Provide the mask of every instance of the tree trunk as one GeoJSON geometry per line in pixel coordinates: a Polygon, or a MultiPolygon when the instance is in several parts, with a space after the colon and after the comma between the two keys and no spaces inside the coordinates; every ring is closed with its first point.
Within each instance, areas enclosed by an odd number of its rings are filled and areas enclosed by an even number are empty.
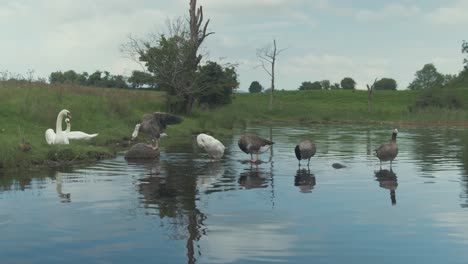
{"type": "Polygon", "coordinates": [[[277,51],[276,46],[276,42],[274,39],[273,43],[274,43],[272,60],[271,67],[271,90],[269,107],[269,111],[272,111],[273,109],[274,94],[275,84],[275,63],[277,51]]]}

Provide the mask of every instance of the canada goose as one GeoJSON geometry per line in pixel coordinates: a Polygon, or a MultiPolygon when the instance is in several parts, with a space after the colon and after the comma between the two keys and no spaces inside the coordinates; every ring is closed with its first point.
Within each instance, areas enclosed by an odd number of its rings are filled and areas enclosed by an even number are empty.
{"type": "Polygon", "coordinates": [[[258,154],[266,151],[275,143],[271,141],[260,137],[255,135],[244,135],[239,138],[238,144],[239,148],[245,153],[251,155],[251,162],[255,163],[258,159],[258,154]],[[253,154],[256,154],[256,158],[254,161],[253,157],[253,154]]]}
{"type": "Polygon", "coordinates": [[[392,138],[390,143],[382,144],[379,148],[375,150],[376,154],[380,161],[380,169],[382,165],[382,161],[390,161],[390,169],[392,166],[392,161],[394,160],[398,153],[398,149],[396,141],[396,139],[398,131],[397,129],[394,129],[392,134],[392,138]]]}
{"type": "Polygon", "coordinates": [[[220,141],[213,137],[209,135],[201,133],[197,137],[197,142],[198,146],[202,148],[207,152],[211,159],[218,160],[222,157],[224,153],[225,147],[220,141]]]}
{"type": "Polygon", "coordinates": [[[167,125],[178,124],[182,122],[182,119],[174,115],[168,113],[158,112],[154,113],[143,115],[142,122],[136,125],[134,131],[133,131],[131,140],[133,140],[137,137],[139,132],[147,134],[151,136],[155,146],[153,146],[157,149],[160,138],[167,135],[164,133],[167,125]]]}
{"type": "Polygon", "coordinates": [[[303,160],[307,159],[308,161],[307,166],[309,166],[310,160],[310,158],[314,156],[316,152],[316,147],[314,142],[310,140],[306,139],[305,140],[301,140],[299,144],[295,146],[295,154],[297,158],[299,161],[299,167],[300,165],[300,161],[303,160]]]}

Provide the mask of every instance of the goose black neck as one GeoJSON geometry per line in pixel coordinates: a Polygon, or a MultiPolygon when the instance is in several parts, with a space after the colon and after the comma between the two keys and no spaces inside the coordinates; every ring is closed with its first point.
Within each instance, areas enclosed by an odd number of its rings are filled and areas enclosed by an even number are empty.
{"type": "Polygon", "coordinates": [[[396,141],[397,134],[398,133],[394,132],[392,134],[392,141],[396,141]]]}

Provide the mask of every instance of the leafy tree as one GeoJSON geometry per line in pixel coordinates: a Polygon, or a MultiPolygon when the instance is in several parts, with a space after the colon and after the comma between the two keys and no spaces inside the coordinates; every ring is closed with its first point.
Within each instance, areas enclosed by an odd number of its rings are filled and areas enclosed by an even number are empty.
{"type": "Polygon", "coordinates": [[[397,88],[397,83],[394,79],[390,78],[383,78],[377,81],[376,81],[373,87],[373,89],[378,90],[396,90],[397,88]]]}
{"type": "Polygon", "coordinates": [[[349,77],[344,77],[346,78],[342,79],[340,83],[342,88],[345,89],[349,89],[354,90],[356,85],[356,83],[353,79],[349,77]]]}
{"type": "Polygon", "coordinates": [[[328,80],[323,80],[319,83],[321,84],[321,88],[327,90],[331,89],[330,88],[330,81],[328,80]]]}
{"type": "Polygon", "coordinates": [[[141,88],[145,86],[152,88],[155,88],[155,81],[152,75],[146,72],[140,71],[134,70],[136,71],[133,71],[131,76],[128,78],[128,82],[130,83],[132,88],[141,88]]]}
{"type": "Polygon", "coordinates": [[[102,72],[98,70],[88,76],[87,85],[89,86],[93,86],[97,87],[101,86],[102,78],[101,76],[102,72]]]}
{"type": "Polygon", "coordinates": [[[423,68],[415,73],[415,79],[409,84],[408,89],[413,90],[418,90],[436,88],[444,86],[445,79],[444,75],[438,72],[434,64],[430,63],[424,65],[423,68]]]}
{"type": "Polygon", "coordinates": [[[65,82],[74,83],[78,83],[78,75],[75,71],[71,70],[70,70],[63,73],[63,76],[65,80],[65,82]]]}
{"type": "Polygon", "coordinates": [[[339,83],[335,83],[331,85],[330,88],[330,89],[334,90],[341,89],[340,84],[339,83]]]}
{"type": "Polygon", "coordinates": [[[83,85],[83,86],[86,85],[87,81],[87,79],[89,76],[90,75],[86,72],[82,72],[84,73],[78,75],[77,80],[78,84],[83,85]]]}
{"type": "Polygon", "coordinates": [[[223,67],[215,62],[208,61],[205,65],[199,67],[197,79],[197,86],[201,88],[200,93],[197,97],[199,104],[209,106],[207,107],[212,107],[231,103],[232,99],[231,97],[234,91],[239,85],[237,78],[237,74],[234,67],[223,67]]]}
{"type": "Polygon", "coordinates": [[[257,93],[262,92],[263,88],[261,84],[257,81],[253,81],[250,85],[249,88],[249,92],[252,93],[257,93]]]}
{"type": "MultiPolygon", "coordinates": [[[[468,43],[467,41],[463,41],[462,46],[462,53],[467,53],[468,55],[468,43]]],[[[465,65],[464,64],[464,69],[467,70],[468,68],[468,58],[464,58],[463,62],[465,65]]]]}
{"type": "Polygon", "coordinates": [[[304,81],[306,82],[302,82],[301,87],[300,85],[299,90],[316,90],[321,89],[320,82],[315,82],[313,83],[309,81],[304,81]],[[317,86],[318,83],[318,88],[317,86]]]}
{"type": "Polygon", "coordinates": [[[62,72],[60,71],[56,71],[58,72],[52,72],[49,77],[49,82],[52,83],[64,83],[65,81],[65,79],[62,72]]]}
{"type": "Polygon", "coordinates": [[[200,95],[200,87],[197,87],[197,83],[196,76],[199,64],[203,56],[199,53],[199,49],[206,37],[214,33],[206,31],[210,20],[203,22],[203,14],[202,7],[196,7],[197,0],[190,0],[189,16],[188,20],[179,19],[169,25],[169,33],[167,37],[164,34],[154,35],[148,40],[138,40],[130,37],[128,43],[123,47],[123,51],[139,62],[142,62],[153,75],[158,86],[167,91],[168,112],[184,112],[190,115],[197,95],[200,95]]]}

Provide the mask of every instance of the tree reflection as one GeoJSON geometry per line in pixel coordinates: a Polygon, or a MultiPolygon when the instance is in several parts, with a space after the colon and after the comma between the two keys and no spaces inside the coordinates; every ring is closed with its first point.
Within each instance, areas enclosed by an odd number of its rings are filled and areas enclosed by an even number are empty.
{"type": "Polygon", "coordinates": [[[201,255],[200,249],[195,247],[195,243],[204,235],[204,221],[206,217],[197,207],[196,203],[197,197],[197,178],[192,175],[187,175],[195,170],[192,158],[183,162],[176,162],[173,164],[163,161],[157,161],[151,166],[149,176],[139,180],[138,190],[142,195],[141,201],[147,209],[156,210],[157,214],[161,219],[168,218],[169,225],[167,226],[170,232],[170,238],[178,240],[186,239],[186,244],[188,263],[196,263],[196,255],[201,255]]]}
{"type": "Polygon", "coordinates": [[[397,177],[395,173],[391,170],[384,169],[375,172],[375,176],[377,181],[379,182],[379,186],[382,188],[390,190],[390,195],[391,203],[392,205],[396,205],[396,190],[398,185],[397,181],[397,177]]]}
{"type": "Polygon", "coordinates": [[[311,193],[313,188],[316,184],[316,179],[314,174],[311,174],[309,169],[301,168],[303,169],[298,169],[294,178],[294,186],[298,186],[301,193],[311,193]]]}

